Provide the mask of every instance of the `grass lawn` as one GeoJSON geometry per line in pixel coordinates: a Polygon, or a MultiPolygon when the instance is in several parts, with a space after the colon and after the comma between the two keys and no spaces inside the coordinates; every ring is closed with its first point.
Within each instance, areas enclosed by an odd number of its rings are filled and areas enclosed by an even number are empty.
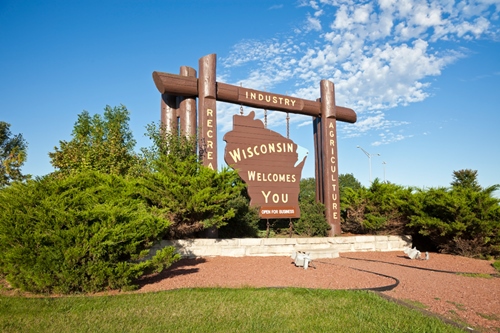
{"type": "Polygon", "coordinates": [[[463,332],[457,328],[446,324],[437,319],[388,301],[371,292],[332,290],[313,290],[297,288],[269,289],[228,289],[187,289],[141,294],[135,293],[112,296],[99,296],[93,297],[77,296],[57,298],[32,298],[0,296],[0,332],[6,333],[11,332],[142,332],[405,332],[463,332]]]}

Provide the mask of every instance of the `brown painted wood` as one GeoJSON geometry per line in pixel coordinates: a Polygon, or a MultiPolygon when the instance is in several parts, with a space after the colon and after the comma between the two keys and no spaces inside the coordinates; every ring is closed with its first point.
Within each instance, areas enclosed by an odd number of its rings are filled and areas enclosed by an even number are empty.
{"type": "Polygon", "coordinates": [[[319,202],[324,203],[323,186],[323,181],[322,183],[323,175],[323,156],[322,152],[321,131],[321,117],[314,117],[313,122],[313,135],[314,139],[315,159],[315,172],[316,194],[316,201],[319,202]]]}
{"type": "MultiPolygon", "coordinates": [[[[210,54],[199,59],[199,78],[197,82],[198,98],[198,119],[199,131],[198,139],[199,149],[203,165],[216,171],[218,167],[217,160],[217,128],[216,105],[216,54],[210,54]]],[[[203,236],[209,238],[218,238],[218,229],[214,227],[203,230],[203,236]]]]}
{"type": "MultiPolygon", "coordinates": [[[[180,129],[182,134],[189,137],[196,137],[197,133],[197,116],[196,101],[196,97],[178,96],[179,113],[180,121],[180,129]]],[[[196,70],[190,67],[186,66],[181,66],[180,71],[180,76],[192,77],[196,77],[196,70]]]]}
{"type": "Polygon", "coordinates": [[[330,236],[340,235],[341,231],[340,224],[340,205],[338,179],[337,154],[337,147],[335,109],[335,99],[334,84],[330,81],[326,80],[322,80],[320,84],[322,113],[328,116],[321,119],[321,135],[323,163],[323,177],[322,181],[324,188],[323,187],[324,201],[327,221],[331,227],[329,232],[330,236]]]}
{"type": "Polygon", "coordinates": [[[217,158],[217,140],[216,95],[216,54],[210,54],[199,59],[199,67],[198,92],[198,111],[200,134],[198,137],[200,148],[202,152],[202,161],[204,165],[214,170],[218,169],[217,158]]]}
{"type": "Polygon", "coordinates": [[[176,96],[169,94],[162,94],[161,97],[161,116],[160,116],[162,128],[164,130],[168,133],[177,133],[177,120],[178,122],[177,113],[178,108],[176,96]]]}
{"type": "MultiPolygon", "coordinates": [[[[217,82],[216,87],[215,98],[220,101],[271,110],[282,111],[312,116],[322,116],[320,103],[316,101],[312,101],[279,94],[275,94],[217,82]],[[253,93],[257,94],[257,99],[247,98],[247,94],[253,93]],[[285,99],[297,101],[292,105],[291,101],[285,106],[285,99]],[[259,101],[259,94],[264,98],[259,101]]],[[[198,92],[197,88],[199,83],[194,79],[183,77],[177,75],[159,72],[153,72],[153,79],[158,90],[161,94],[167,92],[171,94],[197,96],[198,92]]],[[[352,109],[344,107],[336,106],[336,119],[340,121],[351,123],[355,123],[357,119],[356,113],[352,109]]]]}
{"type": "Polygon", "coordinates": [[[157,88],[160,92],[162,94],[166,93],[174,95],[191,96],[198,96],[198,79],[194,77],[190,77],[182,76],[174,74],[167,73],[153,72],[153,80],[157,88]]]}
{"type": "Polygon", "coordinates": [[[302,161],[298,161],[297,146],[294,142],[278,133],[265,128],[261,120],[255,119],[255,112],[252,111],[248,116],[233,115],[233,130],[225,134],[223,139],[226,143],[224,158],[227,164],[235,169],[243,180],[248,184],[248,193],[251,199],[250,205],[260,207],[260,218],[300,218],[300,211],[298,203],[298,197],[300,190],[300,184],[301,174],[306,158],[305,156],[302,161]]]}

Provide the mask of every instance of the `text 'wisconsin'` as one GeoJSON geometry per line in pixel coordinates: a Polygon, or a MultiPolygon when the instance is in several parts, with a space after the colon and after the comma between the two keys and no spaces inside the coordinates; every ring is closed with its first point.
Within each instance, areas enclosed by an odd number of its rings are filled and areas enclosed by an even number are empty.
{"type": "Polygon", "coordinates": [[[250,157],[274,153],[294,153],[294,143],[268,143],[266,144],[257,145],[252,147],[247,147],[246,149],[242,149],[238,148],[228,152],[235,164],[243,159],[252,158],[250,157]]]}

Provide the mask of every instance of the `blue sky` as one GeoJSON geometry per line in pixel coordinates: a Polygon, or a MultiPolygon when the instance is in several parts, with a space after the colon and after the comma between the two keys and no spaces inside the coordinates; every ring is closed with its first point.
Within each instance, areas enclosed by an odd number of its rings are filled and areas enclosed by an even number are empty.
{"type": "MultiPolygon", "coordinates": [[[[500,184],[500,131],[500,37],[500,0],[464,1],[387,0],[375,1],[326,0],[314,1],[214,1],[175,0],[167,1],[44,1],[0,0],[0,120],[10,123],[12,133],[21,133],[28,142],[28,158],[22,172],[42,176],[53,171],[48,155],[61,140],[69,140],[78,114],[85,110],[93,114],[102,112],[106,105],[125,105],[131,113],[130,125],[137,143],[137,149],[151,145],[144,135],[146,124],[160,121],[160,97],[151,77],[153,70],[177,74],[183,64],[198,69],[198,59],[210,53],[217,53],[217,81],[314,100],[319,97],[319,83],[322,78],[335,82],[337,104],[354,109],[358,116],[357,124],[338,124],[339,173],[351,173],[365,185],[369,184],[370,160],[357,146],[371,154],[371,176],[402,185],[424,188],[450,185],[453,171],[463,169],[477,169],[481,186],[500,184]]],[[[290,138],[310,151],[302,177],[314,177],[312,126],[310,116],[290,115],[290,138]]],[[[219,164],[223,164],[224,134],[232,128],[232,115],[239,112],[239,106],[218,102],[219,164]]],[[[269,111],[268,127],[286,136],[286,113],[269,111]]],[[[245,113],[255,110],[258,117],[263,118],[263,111],[245,107],[245,113]]]]}

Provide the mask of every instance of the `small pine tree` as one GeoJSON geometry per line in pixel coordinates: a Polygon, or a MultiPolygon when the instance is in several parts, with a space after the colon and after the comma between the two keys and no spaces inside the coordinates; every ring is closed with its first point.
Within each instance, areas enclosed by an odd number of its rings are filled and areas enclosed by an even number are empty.
{"type": "Polygon", "coordinates": [[[299,205],[301,212],[301,216],[298,220],[294,222],[294,231],[296,234],[309,237],[318,236],[322,237],[327,236],[330,227],[325,218],[325,209],[323,204],[316,201],[316,183],[314,178],[306,178],[300,180],[299,205]]]}
{"type": "Polygon", "coordinates": [[[471,189],[475,191],[480,191],[481,187],[478,182],[477,178],[477,174],[478,174],[477,170],[465,169],[461,169],[463,170],[453,171],[453,180],[451,184],[453,188],[467,188],[471,189]]]}
{"type": "MultiPolygon", "coordinates": [[[[221,227],[218,231],[218,238],[233,238],[256,237],[258,236],[260,218],[258,209],[250,206],[250,198],[249,198],[245,186],[240,195],[235,197],[229,201],[227,206],[235,211],[235,215],[227,221],[227,224],[221,227]]],[[[237,179],[237,182],[243,183],[242,179],[237,179]]]]}
{"type": "Polygon", "coordinates": [[[236,197],[240,196],[245,186],[240,180],[237,172],[226,168],[219,171],[215,171],[203,166],[196,155],[196,142],[195,138],[173,135],[166,132],[162,128],[153,124],[148,127],[149,136],[153,141],[153,148],[142,150],[152,172],[142,177],[140,195],[144,197],[150,205],[156,207],[160,215],[172,222],[167,238],[179,238],[194,237],[196,233],[208,228],[219,228],[227,224],[229,220],[237,214],[233,204],[236,197]]]}

